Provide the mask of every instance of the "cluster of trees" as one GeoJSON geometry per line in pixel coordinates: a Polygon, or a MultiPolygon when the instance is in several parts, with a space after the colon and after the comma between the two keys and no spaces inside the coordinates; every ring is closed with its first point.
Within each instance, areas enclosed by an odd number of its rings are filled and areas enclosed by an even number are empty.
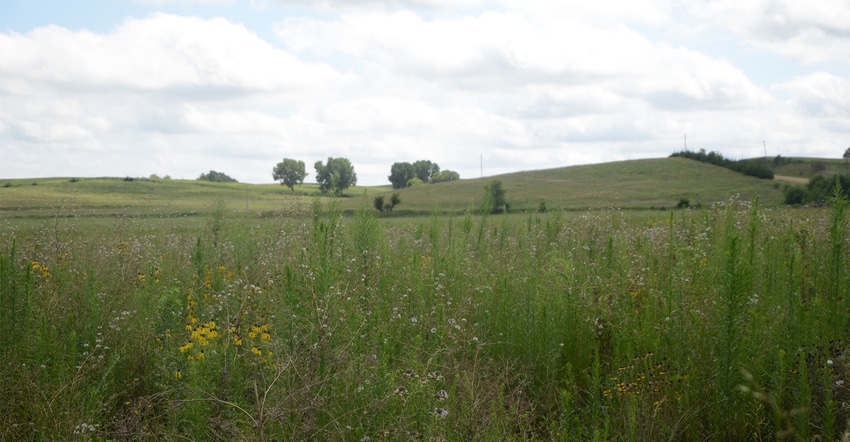
{"type": "Polygon", "coordinates": [[[835,190],[836,185],[841,193],[846,196],[850,196],[850,173],[843,175],[837,175],[833,178],[827,178],[822,175],[817,175],[811,179],[805,186],[795,185],[786,186],[783,191],[784,199],[785,204],[794,205],[811,204],[815,204],[819,205],[825,203],[835,190]]]}
{"type": "Polygon", "coordinates": [[[394,192],[390,198],[388,202],[383,195],[375,197],[374,202],[374,207],[380,212],[385,212],[383,211],[391,212],[393,208],[401,202],[400,195],[398,192],[394,192]]]}
{"type": "MultiPolygon", "coordinates": [[[[332,193],[338,196],[347,188],[356,185],[357,176],[353,166],[347,158],[338,158],[328,157],[326,164],[319,160],[313,164],[316,171],[316,179],[322,193],[332,193]]],[[[307,175],[305,162],[288,158],[285,158],[273,168],[273,178],[294,191],[295,184],[302,184],[307,175]]]]}
{"type": "MultiPolygon", "coordinates": [[[[433,183],[457,180],[461,178],[458,173],[450,170],[441,171],[438,164],[428,160],[419,160],[414,163],[404,162],[397,162],[392,165],[389,180],[395,189],[407,187],[420,183],[433,183]]],[[[347,187],[356,185],[357,176],[353,166],[347,158],[337,158],[329,157],[325,163],[318,161],[313,165],[316,171],[316,179],[322,193],[333,193],[340,196],[347,187]]],[[[294,191],[294,186],[302,184],[307,175],[305,162],[287,158],[285,158],[273,168],[273,178],[294,191]]],[[[391,208],[394,204],[389,203],[381,206],[391,208]]]]}
{"type": "Polygon", "coordinates": [[[222,182],[239,182],[233,178],[222,172],[218,172],[210,169],[209,173],[203,173],[196,179],[201,181],[222,182]]]}
{"type": "Polygon", "coordinates": [[[758,159],[741,160],[737,161],[726,158],[720,153],[712,151],[707,153],[703,148],[697,152],[686,150],[675,152],[669,156],[674,157],[681,157],[703,162],[730,169],[748,176],[751,176],[763,179],[773,179],[774,175],[773,171],[766,160],[758,159]]]}
{"type": "Polygon", "coordinates": [[[457,180],[461,178],[458,173],[450,170],[441,171],[439,165],[429,160],[420,160],[413,163],[405,162],[396,162],[391,167],[391,174],[387,177],[394,189],[398,189],[408,187],[422,183],[434,183],[457,180]]]}

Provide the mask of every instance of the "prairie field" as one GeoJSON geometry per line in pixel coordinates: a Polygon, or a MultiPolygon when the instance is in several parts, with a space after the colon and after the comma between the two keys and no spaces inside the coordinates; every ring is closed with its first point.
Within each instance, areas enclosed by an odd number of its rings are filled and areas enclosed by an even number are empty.
{"type": "Polygon", "coordinates": [[[74,216],[74,207],[61,215],[0,219],[0,429],[1,440],[186,440],[313,441],[424,440],[444,441],[727,440],[842,440],[850,429],[850,362],[845,346],[850,329],[847,200],[835,196],[828,207],[795,209],[761,206],[758,201],[733,197],[695,209],[664,211],[593,210],[480,216],[472,213],[384,219],[366,205],[344,217],[337,203],[296,197],[287,208],[247,217],[220,202],[188,217],[141,216],[135,208],[129,216],[74,216]]]}

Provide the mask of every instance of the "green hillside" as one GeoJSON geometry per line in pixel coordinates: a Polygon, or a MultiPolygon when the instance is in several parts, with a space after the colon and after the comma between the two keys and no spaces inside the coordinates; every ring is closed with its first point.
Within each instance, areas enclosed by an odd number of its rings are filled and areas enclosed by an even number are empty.
{"type": "Polygon", "coordinates": [[[827,176],[833,176],[837,174],[845,174],[850,172],[850,161],[842,159],[834,159],[812,158],[794,157],[792,158],[782,158],[779,165],[774,161],[773,168],[776,175],[796,177],[810,178],[815,175],[820,174],[827,176]]]}
{"type": "MultiPolygon", "coordinates": [[[[673,208],[682,197],[693,204],[721,201],[737,193],[747,200],[758,194],[764,206],[780,205],[782,200],[781,185],[775,182],[747,177],[723,168],[680,158],[663,158],[618,162],[515,173],[497,176],[418,186],[399,190],[402,202],[393,213],[397,215],[431,213],[436,209],[450,213],[459,213],[480,204],[486,183],[493,180],[502,181],[512,211],[536,210],[542,201],[549,209],[650,208],[673,208]]],[[[205,181],[104,178],[87,178],[76,180],[65,178],[0,180],[0,218],[36,218],[60,216],[106,216],[123,215],[168,217],[204,214],[217,207],[251,216],[308,210],[319,191],[316,184],[297,185],[294,193],[279,184],[214,183],[205,181]]],[[[349,188],[338,202],[341,209],[348,211],[370,204],[376,195],[390,195],[394,191],[388,186],[349,188]]]]}
{"type": "MultiPolygon", "coordinates": [[[[664,158],[660,159],[636,160],[515,173],[483,178],[419,186],[400,190],[401,202],[395,212],[419,212],[432,211],[436,208],[442,211],[453,212],[463,211],[470,207],[477,207],[483,196],[485,184],[493,180],[501,180],[512,211],[536,210],[543,201],[549,209],[556,208],[574,210],[608,208],[674,208],[681,198],[687,198],[691,204],[717,202],[737,194],[747,200],[758,194],[762,204],[768,206],[780,205],[782,201],[782,186],[776,182],[748,177],[724,168],[681,158],[664,158]]],[[[345,201],[342,208],[351,209],[357,207],[357,201],[345,201]]],[[[370,195],[390,195],[389,191],[370,195]]]]}

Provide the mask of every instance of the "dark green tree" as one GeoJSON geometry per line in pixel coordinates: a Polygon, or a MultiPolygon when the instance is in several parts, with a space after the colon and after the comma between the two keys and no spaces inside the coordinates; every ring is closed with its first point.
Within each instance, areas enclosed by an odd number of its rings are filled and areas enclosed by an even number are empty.
{"type": "Polygon", "coordinates": [[[226,174],[221,172],[210,170],[209,173],[203,173],[196,179],[201,181],[222,182],[239,182],[226,174]]]}
{"type": "Polygon", "coordinates": [[[316,179],[320,186],[320,191],[323,193],[333,192],[336,196],[341,196],[343,191],[351,186],[356,185],[357,180],[357,176],[351,163],[347,158],[335,158],[329,157],[325,165],[321,161],[317,161],[314,165],[316,172],[316,179]]]}
{"type": "Polygon", "coordinates": [[[386,210],[390,212],[394,209],[393,208],[401,202],[400,195],[398,192],[394,192],[391,196],[389,203],[389,204],[385,205],[386,210]]]}
{"type": "Polygon", "coordinates": [[[406,187],[409,180],[415,177],[413,165],[408,162],[396,162],[391,167],[391,173],[388,178],[394,189],[398,189],[406,187]]]}
{"type": "Polygon", "coordinates": [[[492,180],[485,187],[485,206],[491,209],[492,213],[497,213],[502,211],[506,207],[505,192],[501,181],[497,180],[492,180]]]}
{"type": "Polygon", "coordinates": [[[276,181],[280,181],[282,185],[289,187],[293,192],[295,184],[302,184],[307,175],[304,162],[288,158],[284,158],[283,161],[278,163],[273,170],[273,177],[276,181]]]}
{"type": "Polygon", "coordinates": [[[439,165],[428,160],[419,160],[412,164],[415,177],[419,178],[422,182],[427,183],[431,182],[432,175],[439,173],[440,169],[439,165]]]}
{"type": "Polygon", "coordinates": [[[379,212],[383,212],[385,207],[384,198],[385,200],[384,196],[378,196],[374,198],[374,206],[379,212]]]}
{"type": "Polygon", "coordinates": [[[435,183],[451,181],[459,180],[461,178],[457,172],[449,170],[442,170],[431,177],[430,183],[435,183]]]}
{"type": "Polygon", "coordinates": [[[850,160],[850,147],[848,147],[845,151],[843,155],[843,158],[849,160],[850,160]]]}

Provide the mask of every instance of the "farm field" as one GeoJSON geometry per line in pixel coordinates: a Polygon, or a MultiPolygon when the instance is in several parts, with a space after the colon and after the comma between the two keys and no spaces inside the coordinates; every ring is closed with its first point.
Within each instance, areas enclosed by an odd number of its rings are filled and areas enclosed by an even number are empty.
{"type": "Polygon", "coordinates": [[[58,209],[19,202],[14,211],[5,193],[0,228],[0,395],[0,440],[566,440],[841,440],[850,428],[850,359],[845,349],[850,323],[846,305],[850,293],[847,201],[836,197],[824,208],[789,209],[755,198],[727,197],[687,210],[556,210],[485,216],[469,213],[382,218],[359,198],[335,200],[289,195],[281,206],[281,186],[269,187],[268,201],[252,194],[247,211],[239,206],[240,186],[228,185],[215,196],[133,206],[80,192],[58,209]]]}

